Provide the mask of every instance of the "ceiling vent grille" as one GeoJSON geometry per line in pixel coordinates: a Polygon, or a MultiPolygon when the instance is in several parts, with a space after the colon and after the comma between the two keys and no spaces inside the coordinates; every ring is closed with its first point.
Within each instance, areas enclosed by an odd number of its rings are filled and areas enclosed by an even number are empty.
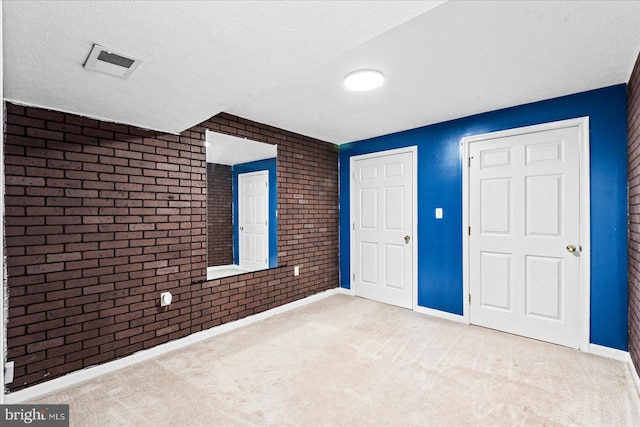
{"type": "Polygon", "coordinates": [[[84,66],[85,70],[99,72],[115,76],[124,79],[128,79],[130,75],[131,75],[142,61],[135,59],[110,51],[100,45],[94,44],[90,53],[85,62],[84,66]]]}

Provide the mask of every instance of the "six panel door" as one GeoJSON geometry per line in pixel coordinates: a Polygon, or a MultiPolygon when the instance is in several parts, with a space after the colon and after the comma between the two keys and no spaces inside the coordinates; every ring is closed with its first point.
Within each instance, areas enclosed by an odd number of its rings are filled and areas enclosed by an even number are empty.
{"type": "Polygon", "coordinates": [[[238,226],[240,269],[251,271],[268,268],[269,247],[268,249],[269,237],[268,217],[269,213],[268,198],[268,170],[263,171],[238,174],[238,210],[239,222],[238,226]]]}
{"type": "Polygon", "coordinates": [[[577,126],[559,129],[479,141],[470,143],[469,219],[470,227],[469,247],[470,323],[575,348],[579,348],[580,328],[580,273],[579,147],[579,131],[577,126]]]}
{"type": "Polygon", "coordinates": [[[396,154],[381,154],[354,161],[353,180],[354,211],[353,215],[354,247],[354,262],[352,262],[352,283],[356,295],[405,308],[412,308],[413,304],[413,190],[413,152],[407,152],[396,154]]]}

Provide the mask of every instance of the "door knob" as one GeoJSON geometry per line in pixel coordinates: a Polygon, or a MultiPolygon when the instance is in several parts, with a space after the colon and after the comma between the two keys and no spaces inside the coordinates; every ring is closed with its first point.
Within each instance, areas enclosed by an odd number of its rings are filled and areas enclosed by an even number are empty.
{"type": "Polygon", "coordinates": [[[410,236],[409,237],[408,235],[404,237],[405,243],[409,243],[410,239],[411,239],[410,236]]]}
{"type": "Polygon", "coordinates": [[[573,245],[568,245],[567,247],[566,245],[566,250],[571,253],[575,252],[576,251],[576,247],[573,245]]]}
{"type": "Polygon", "coordinates": [[[244,227],[242,225],[240,228],[240,231],[243,231],[244,227]]]}

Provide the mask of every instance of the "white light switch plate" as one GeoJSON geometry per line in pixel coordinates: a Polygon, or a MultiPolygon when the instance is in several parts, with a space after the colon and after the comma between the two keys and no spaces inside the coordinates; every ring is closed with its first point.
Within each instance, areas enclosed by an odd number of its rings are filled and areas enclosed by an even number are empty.
{"type": "Polygon", "coordinates": [[[438,219],[442,219],[443,217],[443,208],[435,208],[435,218],[438,219]]]}

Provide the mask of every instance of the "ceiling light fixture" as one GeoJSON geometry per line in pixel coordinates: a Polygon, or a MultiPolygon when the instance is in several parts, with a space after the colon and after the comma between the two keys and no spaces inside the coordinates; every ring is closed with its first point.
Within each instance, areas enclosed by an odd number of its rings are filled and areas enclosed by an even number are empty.
{"type": "Polygon", "coordinates": [[[384,77],[383,73],[377,70],[369,69],[365,69],[352,72],[345,76],[344,80],[344,84],[347,89],[354,91],[367,91],[375,89],[381,86],[384,81],[384,77]]]}

